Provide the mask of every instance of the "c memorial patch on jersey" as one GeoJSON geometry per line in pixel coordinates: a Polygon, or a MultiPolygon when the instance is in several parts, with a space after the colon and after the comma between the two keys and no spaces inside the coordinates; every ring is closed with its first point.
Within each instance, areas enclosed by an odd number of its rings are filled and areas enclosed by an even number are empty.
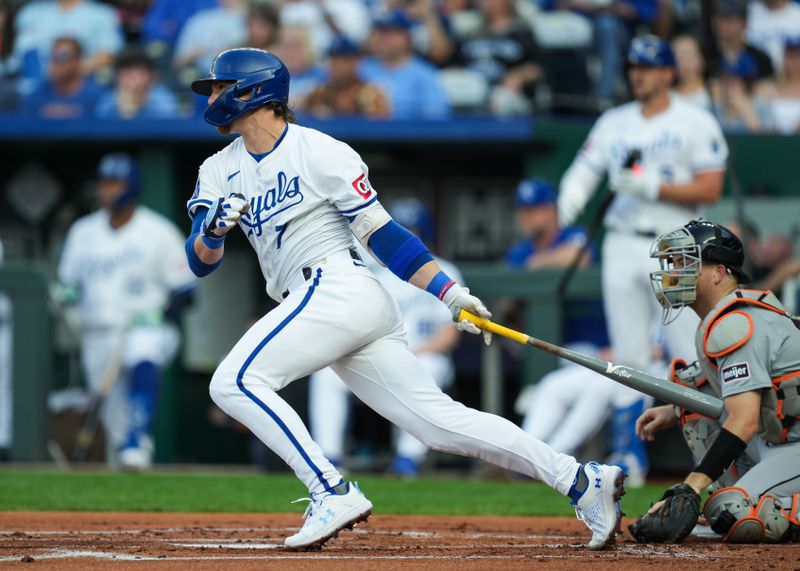
{"type": "Polygon", "coordinates": [[[300,188],[299,176],[294,176],[290,180],[282,170],[277,173],[277,185],[250,199],[250,211],[241,218],[241,223],[248,228],[247,235],[255,234],[257,236],[261,236],[263,232],[263,225],[278,214],[301,203],[304,198],[300,188]]]}
{"type": "Polygon", "coordinates": [[[749,379],[750,375],[749,367],[748,363],[744,362],[735,364],[722,368],[720,372],[720,377],[723,382],[728,382],[749,379]]]}
{"type": "Polygon", "coordinates": [[[353,180],[351,184],[358,194],[366,200],[372,195],[373,191],[366,174],[362,173],[360,176],[353,180]]]}

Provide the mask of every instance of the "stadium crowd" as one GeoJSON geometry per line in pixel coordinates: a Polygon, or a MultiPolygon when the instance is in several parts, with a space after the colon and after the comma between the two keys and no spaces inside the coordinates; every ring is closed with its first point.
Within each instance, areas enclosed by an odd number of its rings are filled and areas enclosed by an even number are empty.
{"type": "Polygon", "coordinates": [[[375,118],[439,118],[467,114],[524,116],[536,111],[597,112],[627,98],[624,53],[632,36],[650,32],[672,40],[677,59],[676,93],[713,111],[729,131],[796,133],[800,127],[800,3],[794,0],[439,0],[65,0],[0,0],[0,112],[50,119],[192,117],[201,113],[205,103],[187,89],[192,80],[207,70],[215,54],[226,48],[253,46],[276,52],[286,63],[292,75],[292,103],[297,111],[321,117],[360,116],[375,118]]]}

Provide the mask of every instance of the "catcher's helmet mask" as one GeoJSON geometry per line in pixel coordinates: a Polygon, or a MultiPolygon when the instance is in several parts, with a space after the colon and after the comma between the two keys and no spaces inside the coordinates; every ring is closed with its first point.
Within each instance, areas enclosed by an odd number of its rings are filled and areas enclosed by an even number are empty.
{"type": "Polygon", "coordinates": [[[659,260],[661,269],[650,273],[651,285],[655,295],[664,310],[663,319],[664,325],[673,321],[684,307],[693,303],[697,297],[696,287],[703,261],[723,264],[729,273],[735,277],[739,283],[748,283],[752,280],[743,269],[744,259],[744,248],[738,237],[724,226],[707,221],[693,220],[684,226],[663,234],[658,237],[651,249],[650,256],[659,260]]]}
{"type": "Polygon", "coordinates": [[[290,79],[289,71],[280,59],[270,52],[254,48],[237,48],[221,52],[213,61],[208,75],[193,82],[191,87],[196,94],[211,96],[213,83],[217,81],[232,82],[206,109],[204,117],[207,122],[218,127],[225,126],[247,113],[274,101],[288,103],[290,79]]]}

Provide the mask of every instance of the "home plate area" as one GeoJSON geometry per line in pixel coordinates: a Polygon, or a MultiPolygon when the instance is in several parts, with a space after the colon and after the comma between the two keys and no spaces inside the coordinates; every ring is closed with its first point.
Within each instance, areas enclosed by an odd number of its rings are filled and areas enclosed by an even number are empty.
{"type": "Polygon", "coordinates": [[[550,569],[571,569],[590,566],[594,569],[641,569],[646,566],[677,569],[714,569],[745,568],[800,569],[800,545],[730,545],[696,539],[680,545],[639,545],[620,537],[614,549],[594,553],[583,546],[589,535],[579,521],[569,518],[373,515],[368,523],[342,533],[319,551],[298,552],[285,549],[281,542],[299,526],[301,514],[247,514],[3,512],[0,516],[0,569],[31,565],[62,569],[132,568],[251,569],[286,568],[323,569],[460,569],[528,569],[534,566],[550,569]]]}

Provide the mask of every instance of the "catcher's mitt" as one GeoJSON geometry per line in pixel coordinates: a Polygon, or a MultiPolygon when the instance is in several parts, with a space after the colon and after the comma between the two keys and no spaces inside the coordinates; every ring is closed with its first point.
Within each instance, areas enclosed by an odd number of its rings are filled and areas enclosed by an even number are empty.
{"type": "Polygon", "coordinates": [[[646,514],[638,518],[634,524],[628,526],[629,532],[636,541],[642,543],[677,543],[683,540],[691,531],[696,524],[700,513],[700,496],[688,484],[682,483],[673,486],[665,492],[662,498],[666,502],[655,512],[646,514]]]}

